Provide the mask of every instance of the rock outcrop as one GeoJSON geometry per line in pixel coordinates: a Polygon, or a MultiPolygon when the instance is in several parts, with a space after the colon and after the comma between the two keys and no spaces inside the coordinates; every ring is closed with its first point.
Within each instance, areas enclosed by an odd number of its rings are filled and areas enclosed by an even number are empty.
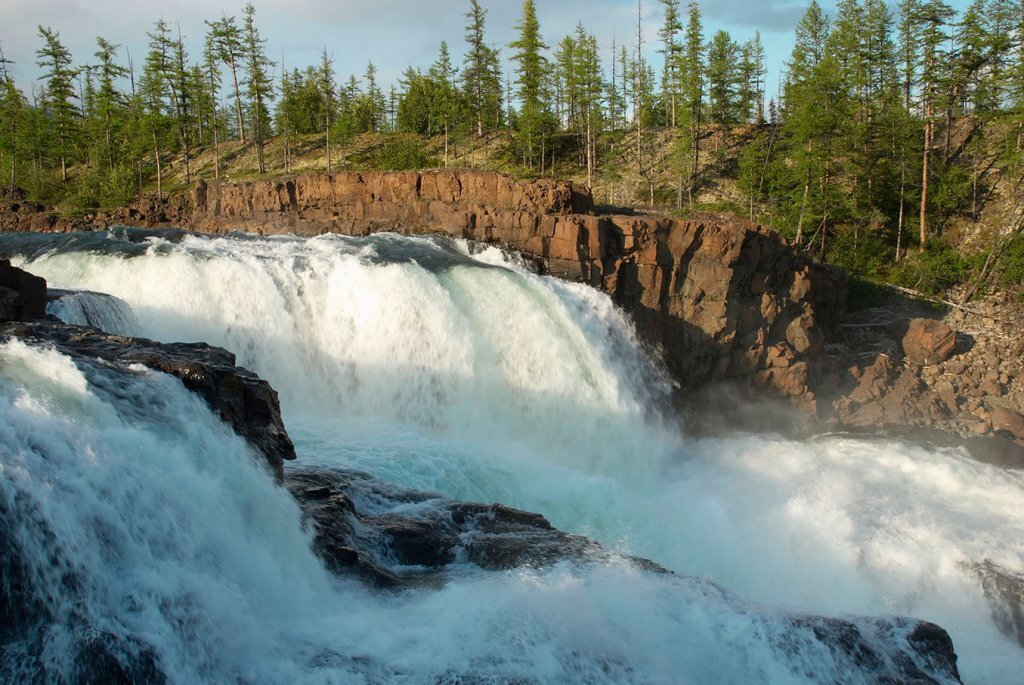
{"type": "Polygon", "coordinates": [[[45,316],[47,297],[45,280],[18,268],[12,267],[9,260],[0,259],[0,322],[6,321],[39,319],[45,316]]]}
{"type": "Polygon", "coordinates": [[[832,327],[841,319],[846,286],[845,273],[798,256],[778,234],[730,215],[703,215],[687,220],[641,215],[595,215],[589,190],[568,182],[549,180],[518,181],[494,172],[374,172],[370,173],[312,174],[287,179],[228,184],[198,183],[194,188],[159,199],[150,195],[117,212],[69,223],[54,218],[45,228],[33,212],[0,209],[0,228],[7,230],[62,230],[104,227],[113,224],[181,228],[214,233],[232,232],[363,235],[384,230],[408,234],[438,233],[508,247],[538,260],[551,274],[591,284],[608,292],[634,319],[642,335],[664,351],[668,366],[683,387],[696,387],[711,381],[753,382],[812,411],[816,409],[815,381],[824,375],[820,353],[832,327]]]}
{"type": "Polygon", "coordinates": [[[14,337],[31,342],[46,344],[73,358],[98,359],[122,368],[137,364],[175,376],[190,390],[202,397],[215,413],[239,435],[244,438],[263,456],[270,471],[280,480],[283,475],[283,462],[295,458],[294,447],[283,424],[277,392],[268,383],[245,369],[235,365],[235,356],[226,350],[201,343],[181,343],[167,344],[141,338],[130,338],[107,334],[92,328],[67,325],[50,320],[31,322],[11,322],[0,325],[0,341],[14,337]]]}

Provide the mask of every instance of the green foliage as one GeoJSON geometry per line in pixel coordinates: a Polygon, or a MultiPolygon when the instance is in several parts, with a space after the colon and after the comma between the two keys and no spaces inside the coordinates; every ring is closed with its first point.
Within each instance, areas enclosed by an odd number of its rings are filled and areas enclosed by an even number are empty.
{"type": "Polygon", "coordinates": [[[891,291],[880,283],[854,275],[849,278],[846,302],[848,311],[855,312],[871,308],[883,306],[891,301],[891,291]]]}
{"type": "Polygon", "coordinates": [[[963,283],[974,271],[974,265],[963,257],[953,248],[938,240],[932,240],[927,243],[924,252],[910,252],[889,274],[891,280],[898,285],[914,289],[929,295],[937,295],[954,286],[963,283]]]}
{"type": "Polygon", "coordinates": [[[65,202],[82,209],[113,208],[129,203],[135,197],[137,189],[134,174],[130,167],[118,166],[108,170],[98,169],[89,169],[74,179],[73,192],[66,198],[65,202]]]}
{"type": "Polygon", "coordinates": [[[893,250],[882,236],[874,232],[856,231],[847,226],[836,230],[833,234],[828,253],[828,261],[843,268],[848,272],[872,280],[884,279],[893,260],[893,250]]]}
{"type": "Polygon", "coordinates": [[[971,204],[973,178],[971,170],[959,164],[945,164],[936,159],[935,170],[935,180],[930,189],[931,194],[930,211],[932,220],[934,224],[942,225],[951,217],[970,208],[971,204]]]}
{"type": "Polygon", "coordinates": [[[1000,258],[996,268],[998,274],[997,281],[1001,287],[1015,290],[1024,297],[1024,233],[1014,236],[1000,258]]]}
{"type": "Polygon", "coordinates": [[[387,137],[383,143],[374,150],[372,154],[366,161],[366,165],[370,168],[392,171],[425,169],[438,166],[438,160],[430,156],[422,138],[416,135],[402,134],[394,134],[387,137]]]}

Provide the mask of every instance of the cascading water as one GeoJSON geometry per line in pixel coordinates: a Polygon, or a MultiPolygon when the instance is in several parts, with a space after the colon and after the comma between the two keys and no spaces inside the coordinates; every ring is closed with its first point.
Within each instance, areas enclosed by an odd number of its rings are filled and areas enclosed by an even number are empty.
{"type": "MultiPolygon", "coordinates": [[[[119,297],[72,306],[68,295],[50,306],[57,315],[163,341],[200,340],[226,347],[278,389],[300,463],[354,467],[400,485],[542,512],[561,529],[594,537],[615,551],[648,557],[678,572],[708,578],[757,602],[803,612],[919,615],[950,630],[966,682],[1016,683],[1024,663],[1024,651],[994,626],[989,603],[967,565],[989,559],[1012,572],[1024,572],[1024,477],[970,461],[960,452],[837,437],[798,442],[763,436],[687,441],[657,412],[669,384],[609,299],[591,289],[530,274],[493,250],[471,255],[469,246],[425,238],[208,238],[173,232],[120,231],[87,236],[1,237],[0,247],[58,288],[85,288],[119,297]]],[[[107,370],[79,368],[58,354],[7,344],[0,366],[8,431],[2,483],[9,501],[36,501],[74,536],[85,521],[105,521],[118,554],[68,555],[82,579],[86,612],[141,606],[110,631],[136,644],[158,645],[158,658],[186,680],[239,678],[253,682],[353,678],[418,681],[452,672],[542,680],[669,682],[725,682],[802,680],[795,673],[829,673],[793,664],[828,661],[817,652],[783,655],[770,647],[771,621],[692,581],[651,577],[625,564],[492,574],[472,572],[436,591],[383,598],[328,578],[310,551],[287,496],[245,466],[245,447],[168,378],[140,371],[129,392],[161,417],[156,433],[135,436],[103,389],[107,370]],[[63,485],[73,497],[47,495],[54,473],[72,462],[93,469],[63,485]],[[63,427],[37,446],[31,432],[51,423],[63,427]],[[168,499],[177,507],[173,530],[156,509],[168,499]],[[228,454],[212,479],[202,454],[228,454]],[[151,512],[132,496],[156,482],[151,512]],[[173,564],[182,573],[153,576],[152,559],[173,564]],[[123,505],[137,530],[121,531],[115,515],[123,505]],[[116,591],[108,585],[127,565],[134,574],[116,591]],[[180,606],[179,624],[195,624],[186,631],[158,607],[180,606]],[[83,451],[74,440],[84,425],[91,442],[83,451]],[[134,435],[143,447],[126,450],[134,435]]]]}

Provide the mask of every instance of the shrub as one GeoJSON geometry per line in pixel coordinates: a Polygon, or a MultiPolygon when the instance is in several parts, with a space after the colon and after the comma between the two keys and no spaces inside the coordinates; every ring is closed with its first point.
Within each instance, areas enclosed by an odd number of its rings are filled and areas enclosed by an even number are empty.
{"type": "Polygon", "coordinates": [[[437,160],[430,156],[420,138],[414,135],[404,135],[400,134],[388,137],[372,154],[368,161],[368,165],[373,168],[390,171],[413,170],[437,166],[437,160]]]}
{"type": "Polygon", "coordinates": [[[1016,290],[1024,297],[1024,234],[1017,234],[1010,242],[999,261],[997,266],[998,276],[998,282],[1001,287],[1016,290]]]}
{"type": "Polygon", "coordinates": [[[127,166],[121,165],[114,168],[105,175],[101,184],[101,198],[103,206],[110,207],[122,206],[132,201],[137,193],[137,189],[133,170],[127,166]]]}
{"type": "Polygon", "coordinates": [[[959,255],[955,249],[937,240],[930,240],[926,245],[926,249],[920,253],[911,252],[890,271],[890,279],[896,284],[917,290],[929,295],[936,295],[954,286],[964,282],[974,271],[973,264],[959,255]]]}

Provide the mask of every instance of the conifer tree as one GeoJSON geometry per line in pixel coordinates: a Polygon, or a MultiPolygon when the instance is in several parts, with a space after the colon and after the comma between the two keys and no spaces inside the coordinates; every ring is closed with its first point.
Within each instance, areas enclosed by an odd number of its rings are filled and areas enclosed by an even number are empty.
{"type": "Polygon", "coordinates": [[[246,138],[242,99],[239,78],[239,72],[242,68],[244,53],[241,30],[237,25],[235,17],[222,15],[221,19],[206,24],[209,28],[208,36],[221,62],[227,66],[231,74],[235,101],[236,122],[239,138],[242,143],[246,143],[246,138]]]}
{"type": "Polygon", "coordinates": [[[317,89],[319,97],[319,106],[325,139],[327,163],[327,172],[332,174],[331,132],[334,122],[334,116],[337,105],[337,101],[333,58],[329,56],[325,47],[322,52],[320,65],[317,74],[317,89]]]}
{"type": "Polygon", "coordinates": [[[273,96],[273,85],[268,71],[275,65],[267,56],[265,50],[265,40],[261,36],[255,24],[255,7],[250,3],[245,6],[242,37],[247,94],[250,101],[253,137],[256,144],[259,174],[266,173],[264,154],[265,139],[269,131],[269,114],[268,105],[273,96]]]}
{"type": "Polygon", "coordinates": [[[675,128],[677,123],[677,103],[680,93],[680,63],[682,55],[682,47],[677,39],[677,34],[683,30],[679,12],[679,0],[658,0],[664,8],[664,17],[662,26],[659,32],[659,37],[662,42],[662,47],[658,50],[663,56],[664,61],[662,83],[662,92],[667,112],[667,120],[670,126],[675,128]]]}
{"type": "MultiPolygon", "coordinates": [[[[708,95],[711,120],[725,131],[738,120],[737,114],[739,109],[738,92],[740,65],[740,49],[725,30],[719,30],[714,35],[708,50],[707,67],[708,95]]],[[[716,140],[722,140],[719,135],[716,140]]]]}
{"type": "Polygon", "coordinates": [[[96,93],[96,107],[97,115],[102,124],[108,167],[108,171],[114,167],[114,144],[115,128],[118,124],[118,114],[124,109],[124,100],[116,85],[116,80],[128,76],[128,70],[114,61],[119,47],[98,36],[96,57],[98,61],[97,67],[99,83],[99,87],[96,93]]]}
{"type": "Polygon", "coordinates": [[[443,132],[444,140],[444,155],[443,159],[444,169],[449,167],[450,134],[453,120],[457,114],[458,104],[458,94],[456,90],[454,80],[455,72],[452,66],[447,42],[442,41],[437,59],[430,69],[430,76],[434,90],[432,110],[437,124],[436,128],[443,132]]]}
{"type": "Polygon", "coordinates": [[[19,124],[22,118],[25,107],[24,97],[17,87],[7,66],[14,63],[5,57],[1,46],[0,48],[0,170],[5,166],[9,166],[9,183],[11,195],[15,192],[18,176],[19,134],[19,124]]]}
{"type": "Polygon", "coordinates": [[[38,66],[44,69],[44,107],[52,115],[57,131],[58,151],[62,182],[66,184],[68,180],[67,163],[76,137],[79,111],[72,101],[79,98],[75,93],[74,84],[78,71],[72,68],[72,58],[70,52],[60,41],[59,33],[50,28],[39,25],[38,34],[44,41],[44,45],[36,52],[38,66]]]}
{"type": "MultiPolygon", "coordinates": [[[[516,95],[519,100],[517,129],[525,151],[526,165],[532,168],[539,143],[543,138],[547,124],[548,112],[545,89],[548,73],[548,60],[542,52],[549,48],[541,38],[541,28],[537,18],[537,7],[533,0],[522,0],[522,14],[516,27],[519,37],[509,45],[514,51],[512,59],[516,64],[516,95]]],[[[544,166],[543,154],[540,162],[544,166]]]]}
{"type": "Polygon", "coordinates": [[[944,81],[947,77],[948,53],[945,47],[949,38],[948,31],[948,23],[954,13],[951,7],[940,0],[928,0],[919,8],[920,16],[919,22],[922,60],[921,75],[921,93],[924,122],[921,193],[919,220],[919,230],[920,250],[924,250],[928,232],[927,227],[928,196],[931,167],[932,148],[934,136],[934,111],[944,81]]]}
{"type": "Polygon", "coordinates": [[[517,98],[520,104],[518,120],[518,131],[525,148],[525,158],[528,166],[533,167],[536,150],[546,128],[547,110],[544,94],[544,87],[548,70],[548,62],[542,53],[547,47],[541,38],[534,0],[524,0],[520,22],[516,26],[519,36],[510,46],[515,51],[512,58],[516,65],[517,98]]]}
{"type": "Polygon", "coordinates": [[[700,156],[705,78],[705,51],[702,20],[699,8],[696,2],[691,1],[688,6],[682,54],[681,83],[687,118],[689,124],[682,139],[677,135],[677,146],[688,148],[688,154],[678,154],[677,158],[686,160],[685,173],[680,173],[679,197],[676,202],[681,205],[681,197],[684,175],[688,200],[691,207],[693,200],[693,191],[700,168],[700,156]]]}
{"type": "Polygon", "coordinates": [[[463,88],[469,99],[475,119],[476,132],[478,137],[483,135],[485,122],[492,126],[497,126],[501,117],[502,105],[500,60],[498,52],[487,44],[485,40],[486,10],[480,6],[478,0],[471,0],[470,10],[465,15],[468,21],[465,32],[465,37],[468,48],[465,59],[462,76],[463,88]]]}
{"type": "Polygon", "coordinates": [[[157,180],[157,189],[158,197],[162,197],[162,156],[161,152],[167,127],[166,102],[169,93],[168,76],[171,69],[171,56],[169,47],[168,28],[163,21],[159,19],[154,26],[154,31],[147,34],[149,38],[149,47],[139,85],[139,96],[143,104],[142,109],[144,134],[151,140],[157,180]]]}
{"type": "Polygon", "coordinates": [[[212,138],[215,159],[214,164],[214,178],[219,181],[220,177],[220,125],[218,119],[218,105],[221,82],[221,76],[218,64],[221,60],[221,51],[216,37],[212,32],[208,32],[204,39],[204,46],[202,72],[207,84],[207,91],[210,102],[210,111],[212,138]]]}

